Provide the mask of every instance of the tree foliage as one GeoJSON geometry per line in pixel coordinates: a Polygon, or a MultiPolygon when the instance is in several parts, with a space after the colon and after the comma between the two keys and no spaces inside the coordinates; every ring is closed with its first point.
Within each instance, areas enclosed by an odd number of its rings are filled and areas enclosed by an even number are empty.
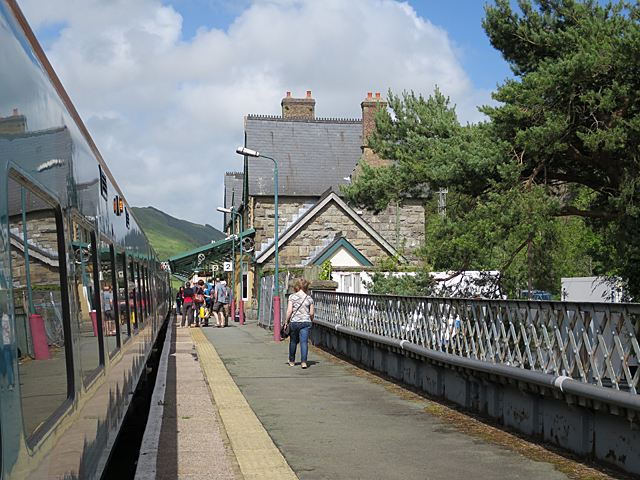
{"type": "Polygon", "coordinates": [[[509,291],[531,275],[539,289],[559,290],[559,275],[584,274],[615,274],[628,278],[631,295],[640,296],[640,279],[633,278],[640,264],[640,215],[638,208],[640,121],[638,98],[640,91],[640,4],[621,3],[602,5],[590,0],[519,0],[520,12],[513,11],[509,0],[496,0],[495,5],[487,7],[483,26],[491,42],[511,65],[514,76],[499,86],[493,96],[501,104],[481,107],[491,122],[463,126],[457,121],[454,108],[438,90],[428,99],[406,92],[399,96],[389,92],[389,110],[376,113],[377,130],[368,143],[381,157],[392,161],[390,167],[370,168],[364,165],[355,183],[344,190],[348,201],[380,212],[393,200],[449,188],[446,218],[433,213],[427,217],[427,244],[422,252],[430,268],[459,270],[489,268],[504,272],[503,287],[509,291]]]}

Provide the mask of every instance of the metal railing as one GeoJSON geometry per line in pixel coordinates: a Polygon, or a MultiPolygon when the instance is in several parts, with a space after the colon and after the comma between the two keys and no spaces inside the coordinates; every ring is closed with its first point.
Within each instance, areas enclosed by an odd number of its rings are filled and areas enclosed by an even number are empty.
{"type": "Polygon", "coordinates": [[[637,339],[640,315],[640,304],[592,303],[504,300],[483,300],[351,294],[317,291],[313,293],[316,318],[332,324],[411,343],[440,352],[554,375],[571,377],[586,383],[637,393],[639,377],[638,364],[640,349],[637,339]]]}
{"type": "MultiPolygon", "coordinates": [[[[273,305],[273,300],[275,292],[275,274],[261,278],[260,287],[260,306],[258,314],[258,324],[264,328],[273,329],[274,324],[273,305]]],[[[289,287],[290,271],[279,272],[279,288],[281,296],[281,320],[284,321],[287,306],[286,295],[289,287]]]]}

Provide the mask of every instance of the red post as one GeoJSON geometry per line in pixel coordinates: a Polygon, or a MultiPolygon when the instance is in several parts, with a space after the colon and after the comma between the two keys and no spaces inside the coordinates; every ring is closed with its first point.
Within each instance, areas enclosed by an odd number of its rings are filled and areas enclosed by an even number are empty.
{"type": "Polygon", "coordinates": [[[91,311],[90,312],[90,316],[92,323],[94,334],[95,337],[99,336],[98,335],[97,316],[96,312],[97,311],[93,310],[91,311]]]}
{"type": "Polygon", "coordinates": [[[275,297],[274,298],[273,308],[274,312],[274,342],[281,342],[280,336],[281,322],[281,311],[280,300],[281,300],[279,296],[275,297]]]}
{"type": "Polygon", "coordinates": [[[235,322],[235,299],[233,299],[231,303],[231,322],[235,322]]]}
{"type": "Polygon", "coordinates": [[[244,307],[243,309],[244,302],[245,301],[241,300],[239,302],[239,321],[240,325],[244,325],[244,307]]]}
{"type": "Polygon", "coordinates": [[[30,315],[30,326],[35,359],[38,360],[47,360],[52,358],[48,345],[47,337],[43,319],[41,315],[30,315]]]}

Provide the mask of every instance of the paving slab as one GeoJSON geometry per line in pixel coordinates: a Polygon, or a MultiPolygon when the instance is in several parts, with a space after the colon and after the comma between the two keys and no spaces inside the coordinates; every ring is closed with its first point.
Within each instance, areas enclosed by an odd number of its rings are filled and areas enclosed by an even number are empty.
{"type": "Polygon", "coordinates": [[[169,326],[161,360],[146,430],[136,473],[136,480],[236,480],[244,478],[237,468],[235,457],[220,425],[217,411],[213,403],[210,391],[203,374],[196,349],[189,330],[177,328],[175,321],[169,326]]]}

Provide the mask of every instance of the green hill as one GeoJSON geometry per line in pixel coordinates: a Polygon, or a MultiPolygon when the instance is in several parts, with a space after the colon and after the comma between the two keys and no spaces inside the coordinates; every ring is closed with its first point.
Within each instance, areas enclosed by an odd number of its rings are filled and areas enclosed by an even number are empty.
{"type": "Polygon", "coordinates": [[[133,213],[143,229],[160,260],[165,260],[171,256],[179,254],[224,238],[226,235],[222,232],[209,225],[199,225],[183,220],[177,219],[163,212],[152,207],[141,208],[132,206],[133,213]]]}

